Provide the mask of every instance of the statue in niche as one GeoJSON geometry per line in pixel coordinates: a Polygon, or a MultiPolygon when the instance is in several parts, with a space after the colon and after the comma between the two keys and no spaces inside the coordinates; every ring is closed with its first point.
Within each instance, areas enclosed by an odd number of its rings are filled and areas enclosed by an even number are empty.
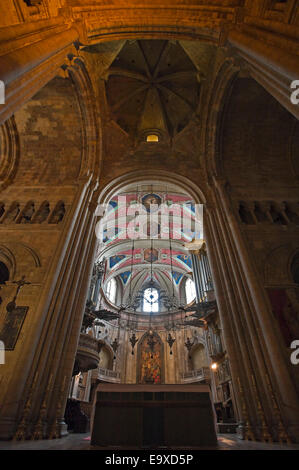
{"type": "Polygon", "coordinates": [[[49,202],[45,202],[47,203],[43,203],[40,208],[37,212],[33,222],[35,223],[39,223],[40,224],[46,221],[50,212],[50,207],[49,202]]]}
{"type": "Polygon", "coordinates": [[[30,203],[30,204],[26,206],[22,213],[20,218],[19,223],[25,224],[26,223],[30,223],[31,221],[31,219],[35,211],[34,204],[35,203],[30,203]]]}
{"type": "Polygon", "coordinates": [[[14,222],[16,219],[20,212],[20,208],[18,203],[13,203],[9,210],[8,211],[4,220],[3,221],[4,224],[8,224],[14,222]]]}
{"type": "Polygon", "coordinates": [[[62,202],[58,204],[54,210],[50,220],[49,223],[54,224],[58,224],[63,220],[65,213],[65,206],[63,202],[62,202]]]}

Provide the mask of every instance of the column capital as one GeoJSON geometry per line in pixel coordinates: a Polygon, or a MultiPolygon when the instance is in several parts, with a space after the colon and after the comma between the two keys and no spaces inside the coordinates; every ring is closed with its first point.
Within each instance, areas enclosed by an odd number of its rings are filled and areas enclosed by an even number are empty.
{"type": "Polygon", "coordinates": [[[193,241],[189,243],[185,243],[184,245],[191,254],[199,254],[202,249],[205,249],[205,240],[203,239],[194,239],[193,241]]]}

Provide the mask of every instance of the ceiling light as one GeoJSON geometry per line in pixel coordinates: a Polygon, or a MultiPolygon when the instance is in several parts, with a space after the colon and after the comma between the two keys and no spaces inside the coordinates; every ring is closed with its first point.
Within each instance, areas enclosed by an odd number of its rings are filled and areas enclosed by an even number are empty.
{"type": "Polygon", "coordinates": [[[154,134],[149,134],[148,136],[147,134],[146,141],[149,142],[158,142],[159,140],[159,139],[158,135],[154,134]]]}

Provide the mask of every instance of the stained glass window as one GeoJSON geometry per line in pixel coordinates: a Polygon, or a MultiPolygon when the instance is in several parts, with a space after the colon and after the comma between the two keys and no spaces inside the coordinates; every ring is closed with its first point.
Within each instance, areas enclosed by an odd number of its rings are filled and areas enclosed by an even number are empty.
{"type": "Polygon", "coordinates": [[[115,303],[116,293],[116,282],[114,278],[112,278],[107,284],[106,291],[106,295],[109,300],[111,303],[115,303]]]}
{"type": "Polygon", "coordinates": [[[159,293],[157,289],[155,288],[148,288],[144,290],[143,299],[143,311],[149,313],[151,312],[156,313],[159,311],[159,293]]]}
{"type": "Polygon", "coordinates": [[[194,300],[196,296],[195,284],[194,283],[189,277],[186,281],[185,286],[186,299],[186,303],[188,304],[194,300]]]}

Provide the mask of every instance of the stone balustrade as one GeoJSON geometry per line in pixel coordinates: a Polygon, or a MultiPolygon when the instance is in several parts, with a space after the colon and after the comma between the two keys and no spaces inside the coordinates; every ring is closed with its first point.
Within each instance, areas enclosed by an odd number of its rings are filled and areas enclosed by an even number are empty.
{"type": "Polygon", "coordinates": [[[92,372],[92,379],[97,381],[113,383],[120,383],[120,373],[116,371],[109,369],[102,368],[98,368],[92,372]]]}
{"type": "Polygon", "coordinates": [[[202,367],[202,368],[195,370],[185,372],[181,374],[182,383],[188,384],[187,383],[210,382],[210,371],[209,367],[202,367]]]}

